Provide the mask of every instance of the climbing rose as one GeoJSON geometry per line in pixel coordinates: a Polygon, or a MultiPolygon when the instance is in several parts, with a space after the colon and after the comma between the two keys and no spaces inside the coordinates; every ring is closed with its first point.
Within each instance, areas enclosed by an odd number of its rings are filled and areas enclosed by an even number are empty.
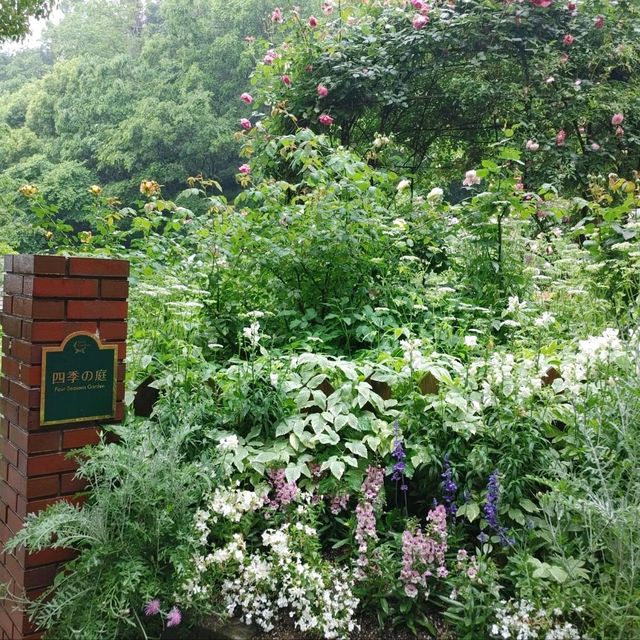
{"type": "Polygon", "coordinates": [[[330,115],[326,114],[322,114],[319,118],[319,122],[325,126],[329,126],[333,124],[334,120],[330,115]]]}
{"type": "Polygon", "coordinates": [[[412,21],[413,29],[419,30],[423,28],[428,24],[429,20],[428,16],[420,15],[416,15],[412,21]]]}
{"type": "Polygon", "coordinates": [[[179,608],[174,606],[170,611],[167,616],[167,627],[171,627],[176,626],[180,624],[182,620],[182,616],[181,612],[179,608]]]}
{"type": "Polygon", "coordinates": [[[317,87],[317,93],[319,97],[323,98],[327,96],[329,92],[326,86],[319,84],[317,87]]]}
{"type": "Polygon", "coordinates": [[[600,15],[596,17],[594,24],[595,28],[600,29],[604,27],[605,20],[603,16],[600,15]]]}
{"type": "Polygon", "coordinates": [[[571,34],[566,34],[563,39],[563,43],[567,46],[568,46],[572,45],[575,39],[571,34]]]}
{"type": "Polygon", "coordinates": [[[525,146],[526,150],[536,152],[539,148],[539,143],[531,139],[529,139],[526,144],[525,146]]]}
{"type": "Polygon", "coordinates": [[[246,175],[247,173],[248,175],[251,171],[251,167],[247,164],[242,164],[238,169],[239,172],[246,175]]]}
{"type": "Polygon", "coordinates": [[[266,53],[263,59],[263,63],[266,65],[271,65],[276,58],[278,58],[278,56],[277,52],[273,49],[269,49],[266,53]]]}
{"type": "Polygon", "coordinates": [[[240,123],[241,127],[245,130],[249,130],[253,127],[249,119],[245,118],[240,118],[240,123]]]}
{"type": "Polygon", "coordinates": [[[470,170],[465,173],[465,177],[463,181],[463,186],[471,186],[475,185],[480,184],[481,178],[477,176],[476,170],[470,170]]]}
{"type": "Polygon", "coordinates": [[[623,113],[619,112],[614,114],[611,120],[612,125],[616,126],[620,125],[623,121],[624,117],[623,113]]]}
{"type": "Polygon", "coordinates": [[[245,92],[241,94],[240,99],[247,104],[251,104],[253,102],[253,98],[250,94],[245,92]]]}
{"type": "Polygon", "coordinates": [[[309,27],[314,28],[318,25],[318,21],[317,20],[314,16],[310,16],[308,20],[308,23],[309,27]]]}

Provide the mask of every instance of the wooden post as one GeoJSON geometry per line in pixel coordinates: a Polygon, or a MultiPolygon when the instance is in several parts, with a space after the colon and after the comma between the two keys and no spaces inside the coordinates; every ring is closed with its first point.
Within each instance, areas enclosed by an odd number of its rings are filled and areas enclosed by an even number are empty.
{"type": "MultiPolygon", "coordinates": [[[[9,585],[10,593],[35,598],[50,586],[59,567],[72,556],[70,550],[50,549],[31,554],[21,549],[10,555],[4,551],[4,545],[22,526],[27,515],[60,500],[79,501],[75,494],[84,488],[83,483],[74,478],[76,462],[65,457],[69,450],[98,442],[101,423],[122,421],[124,414],[124,382],[127,327],[129,262],[121,260],[30,255],[5,256],[4,296],[2,308],[2,377],[0,381],[0,428],[2,456],[0,462],[0,581],[9,585]],[[41,383],[43,347],[59,347],[66,337],[79,331],[87,332],[98,338],[101,344],[117,345],[115,413],[113,419],[40,426],[41,383]]],[[[29,640],[40,638],[40,634],[10,600],[0,602],[0,639],[29,640]]]]}

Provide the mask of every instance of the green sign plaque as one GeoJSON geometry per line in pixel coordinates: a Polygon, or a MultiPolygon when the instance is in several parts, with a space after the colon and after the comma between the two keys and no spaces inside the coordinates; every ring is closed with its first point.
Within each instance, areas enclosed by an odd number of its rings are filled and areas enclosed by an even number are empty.
{"type": "Polygon", "coordinates": [[[77,332],[68,336],[59,347],[43,347],[40,410],[40,422],[42,426],[113,418],[115,416],[116,396],[117,346],[113,345],[103,346],[97,337],[88,332],[77,332]]]}

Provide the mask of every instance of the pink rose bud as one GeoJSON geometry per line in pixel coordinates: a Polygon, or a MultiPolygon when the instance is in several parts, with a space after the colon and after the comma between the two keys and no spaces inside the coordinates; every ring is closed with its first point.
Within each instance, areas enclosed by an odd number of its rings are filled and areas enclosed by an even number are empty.
{"type": "Polygon", "coordinates": [[[308,20],[308,23],[309,27],[313,28],[317,27],[318,23],[318,20],[314,16],[310,16],[308,20]]]}
{"type": "Polygon", "coordinates": [[[611,121],[612,125],[617,126],[623,123],[624,117],[623,113],[619,112],[616,112],[612,117],[611,121]]]}
{"type": "Polygon", "coordinates": [[[567,5],[567,9],[570,11],[575,11],[577,7],[577,6],[576,2],[569,2],[567,5]]]}
{"type": "Polygon", "coordinates": [[[253,98],[250,94],[245,92],[241,94],[240,98],[243,102],[247,104],[251,104],[253,102],[253,98]]]}
{"type": "Polygon", "coordinates": [[[245,130],[250,130],[252,127],[251,121],[249,119],[245,118],[240,118],[240,123],[241,127],[245,130]]]}
{"type": "Polygon", "coordinates": [[[565,144],[566,136],[566,132],[562,129],[560,130],[559,130],[556,136],[556,145],[558,146],[562,146],[565,144]]]}
{"type": "Polygon", "coordinates": [[[326,114],[323,114],[319,116],[319,121],[322,125],[326,126],[330,126],[333,124],[334,120],[330,115],[326,114]]]}
{"type": "Polygon", "coordinates": [[[564,45],[569,46],[573,44],[575,39],[571,34],[568,34],[564,36],[563,41],[564,45]]]}
{"type": "Polygon", "coordinates": [[[600,15],[596,17],[594,24],[595,28],[600,29],[604,27],[605,20],[603,16],[600,15]]]}
{"type": "Polygon", "coordinates": [[[317,92],[318,96],[322,98],[327,97],[327,96],[329,92],[326,86],[319,84],[317,87],[317,92]]]}
{"type": "Polygon", "coordinates": [[[239,172],[246,175],[251,173],[251,167],[247,164],[242,164],[238,169],[239,172]]]}
{"type": "Polygon", "coordinates": [[[413,18],[412,23],[414,29],[419,30],[424,28],[428,23],[430,19],[426,16],[422,15],[418,15],[413,18]]]}
{"type": "Polygon", "coordinates": [[[284,75],[280,77],[282,81],[287,87],[290,87],[292,83],[290,78],[288,75],[284,75]]]}

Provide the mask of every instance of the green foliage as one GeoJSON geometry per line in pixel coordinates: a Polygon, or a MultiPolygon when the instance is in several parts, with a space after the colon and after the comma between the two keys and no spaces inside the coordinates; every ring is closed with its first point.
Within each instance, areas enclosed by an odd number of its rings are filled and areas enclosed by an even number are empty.
{"type": "Polygon", "coordinates": [[[0,9],[0,41],[9,40],[20,40],[28,33],[29,27],[29,20],[31,17],[40,18],[47,17],[55,6],[56,1],[46,0],[17,0],[16,2],[4,3],[0,9]]]}

